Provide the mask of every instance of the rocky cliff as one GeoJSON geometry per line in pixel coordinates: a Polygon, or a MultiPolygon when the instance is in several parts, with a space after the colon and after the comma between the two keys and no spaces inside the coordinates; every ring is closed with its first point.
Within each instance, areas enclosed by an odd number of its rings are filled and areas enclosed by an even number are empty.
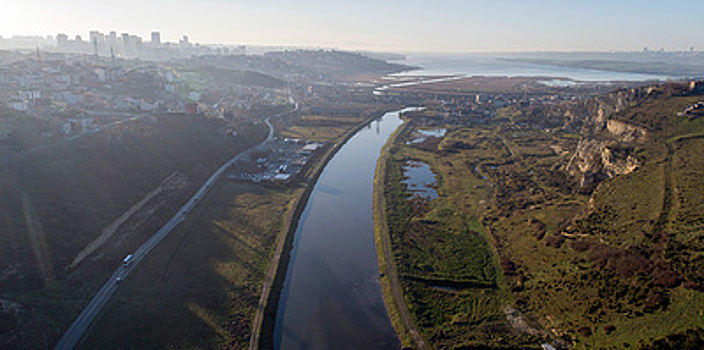
{"type": "Polygon", "coordinates": [[[613,177],[630,173],[642,165],[634,153],[635,147],[652,137],[651,129],[657,129],[657,125],[650,125],[645,121],[619,119],[622,114],[652,98],[664,96],[679,96],[699,93],[704,90],[704,82],[700,81],[682,83],[669,83],[622,90],[576,103],[566,108],[564,128],[572,128],[576,125],[580,125],[582,138],[562,170],[577,178],[582,189],[590,190],[600,182],[613,177]]]}
{"type": "Polygon", "coordinates": [[[638,168],[639,162],[635,155],[631,146],[625,146],[618,140],[605,140],[592,137],[586,137],[580,141],[574,153],[564,168],[571,175],[577,177],[581,188],[588,188],[593,186],[604,180],[620,175],[631,173],[638,168]]]}

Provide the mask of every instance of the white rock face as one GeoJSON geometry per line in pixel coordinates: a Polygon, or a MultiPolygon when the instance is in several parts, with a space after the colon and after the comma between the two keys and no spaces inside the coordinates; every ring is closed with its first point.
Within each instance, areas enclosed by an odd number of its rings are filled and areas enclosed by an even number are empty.
{"type": "Polygon", "coordinates": [[[573,155],[565,168],[573,176],[580,177],[580,185],[584,186],[599,179],[603,180],[630,173],[636,170],[640,164],[630,148],[618,147],[618,141],[612,140],[599,140],[592,138],[584,138],[579,143],[573,155]]]}
{"type": "Polygon", "coordinates": [[[613,119],[609,119],[606,123],[606,129],[609,133],[618,137],[621,141],[626,142],[639,141],[647,137],[647,132],[644,128],[613,119]]]}

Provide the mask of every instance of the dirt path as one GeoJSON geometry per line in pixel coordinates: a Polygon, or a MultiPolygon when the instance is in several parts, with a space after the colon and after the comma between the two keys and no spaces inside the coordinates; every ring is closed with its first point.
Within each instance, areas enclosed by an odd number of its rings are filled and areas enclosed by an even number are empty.
{"type": "Polygon", "coordinates": [[[384,277],[387,278],[394,305],[405,328],[418,349],[429,349],[420,335],[411,318],[410,313],[403,299],[403,294],[395,264],[394,263],[389,241],[388,232],[381,234],[385,264],[384,270],[384,277]]]}
{"type": "Polygon", "coordinates": [[[662,165],[664,174],[663,195],[662,207],[652,233],[659,236],[664,233],[668,225],[670,216],[672,211],[673,197],[673,193],[672,174],[671,176],[673,159],[675,154],[675,147],[667,142],[664,143],[667,148],[667,156],[662,165]]]}
{"type": "Polygon", "coordinates": [[[177,175],[177,173],[173,173],[168,177],[155,189],[145,195],[140,201],[136,203],[118,218],[109,225],[103,228],[100,235],[92,241],[81,251],[75,257],[69,267],[69,268],[73,268],[83,261],[88,256],[97,250],[113,236],[119,227],[125,223],[129,218],[140,210],[151,200],[163,192],[166,183],[167,183],[177,175]]]}

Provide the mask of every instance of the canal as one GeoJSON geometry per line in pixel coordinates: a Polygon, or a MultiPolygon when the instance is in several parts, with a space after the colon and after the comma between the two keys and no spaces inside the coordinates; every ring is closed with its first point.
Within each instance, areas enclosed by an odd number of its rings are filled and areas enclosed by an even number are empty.
{"type": "Polygon", "coordinates": [[[327,165],[314,188],[295,233],[291,257],[279,302],[274,333],[274,348],[279,349],[388,349],[400,348],[400,344],[391,325],[382,297],[377,258],[374,240],[372,211],[373,183],[377,161],[382,148],[392,133],[403,123],[398,114],[403,111],[389,112],[362,129],[345,144],[327,165]]]}

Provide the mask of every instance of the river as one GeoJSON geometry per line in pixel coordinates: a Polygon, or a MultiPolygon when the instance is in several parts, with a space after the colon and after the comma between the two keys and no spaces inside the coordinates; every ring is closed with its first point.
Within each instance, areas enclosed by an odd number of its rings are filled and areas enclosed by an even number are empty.
{"type": "MultiPolygon", "coordinates": [[[[374,243],[372,210],[373,184],[376,164],[381,150],[389,137],[402,123],[398,112],[390,112],[362,129],[346,143],[327,165],[315,186],[295,232],[291,256],[278,306],[274,331],[274,349],[388,349],[399,348],[400,344],[392,327],[382,298],[376,250],[374,243]]],[[[404,63],[421,66],[423,70],[398,74],[516,76],[522,75],[533,76],[562,77],[586,81],[643,80],[663,78],[658,76],[587,70],[502,61],[487,55],[461,56],[429,56],[414,56],[404,63]]]]}
{"type": "Polygon", "coordinates": [[[295,233],[291,257],[278,307],[274,336],[274,348],[279,349],[388,349],[399,348],[400,344],[392,327],[382,298],[377,257],[374,241],[372,210],[373,186],[376,164],[382,148],[389,137],[402,123],[398,112],[390,112],[361,130],[346,143],[327,165],[314,188],[295,233]]]}

